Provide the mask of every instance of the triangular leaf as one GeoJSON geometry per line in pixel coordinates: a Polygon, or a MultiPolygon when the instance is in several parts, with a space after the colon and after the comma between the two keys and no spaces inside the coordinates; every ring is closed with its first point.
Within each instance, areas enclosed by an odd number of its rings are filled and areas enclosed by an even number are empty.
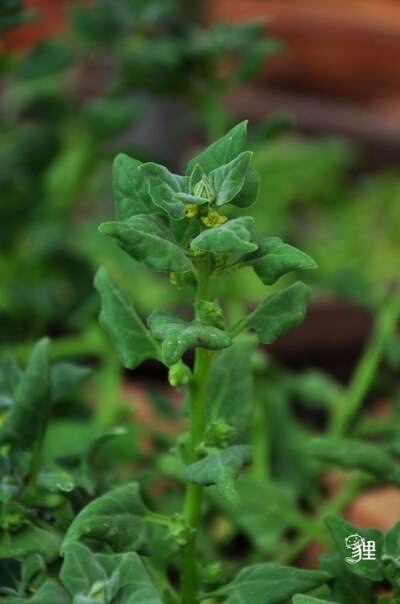
{"type": "Polygon", "coordinates": [[[153,203],[148,191],[148,183],[138,168],[143,164],[139,161],[121,153],[115,158],[113,166],[113,182],[116,211],[116,219],[122,221],[136,215],[157,212],[157,207],[153,203]]]}
{"type": "Polygon", "coordinates": [[[282,604],[294,595],[298,593],[310,591],[324,584],[331,578],[329,574],[319,571],[310,571],[292,567],[283,566],[272,563],[265,563],[243,568],[232,582],[216,591],[211,595],[228,596],[223,604],[238,604],[243,602],[254,604],[282,604]]]}
{"type": "Polygon", "coordinates": [[[189,162],[186,174],[191,175],[197,164],[201,167],[204,172],[208,174],[213,170],[224,164],[226,164],[236,157],[245,150],[247,137],[247,121],[243,121],[230,130],[227,134],[208,147],[199,155],[195,157],[189,162]]]}
{"type": "Polygon", "coordinates": [[[246,174],[245,180],[243,186],[238,194],[232,199],[230,203],[240,208],[245,208],[249,207],[254,204],[257,200],[260,189],[260,178],[256,170],[250,165],[248,170],[246,174]]]}
{"type": "Polygon", "coordinates": [[[265,285],[272,285],[283,275],[295,270],[316,268],[317,266],[314,260],[308,255],[294,247],[282,242],[282,240],[276,237],[270,237],[257,242],[258,248],[255,252],[248,256],[243,257],[246,264],[251,265],[257,275],[265,285]]]}
{"type": "Polygon", "coordinates": [[[311,292],[310,288],[301,282],[299,282],[274,295],[269,297],[250,317],[247,323],[249,326],[254,328],[260,341],[267,344],[270,344],[293,327],[298,325],[304,320],[306,313],[306,306],[311,292]]]}
{"type": "Polygon", "coordinates": [[[185,176],[179,176],[171,173],[163,166],[150,162],[140,166],[140,172],[146,180],[148,184],[148,191],[155,205],[163,209],[172,220],[182,220],[185,216],[185,204],[174,197],[178,193],[189,193],[189,178],[185,176]]]}
{"type": "Polygon", "coordinates": [[[62,551],[68,542],[86,538],[94,539],[107,544],[116,552],[135,551],[142,553],[148,553],[149,549],[148,536],[148,528],[146,522],[147,511],[141,497],[138,483],[131,483],[117,488],[105,494],[88,504],[75,518],[67,531],[63,544],[62,551]]]}
{"type": "Polygon", "coordinates": [[[214,228],[208,229],[200,233],[192,242],[192,248],[196,248],[204,251],[208,251],[217,254],[244,253],[251,252],[257,249],[256,245],[250,242],[251,236],[251,229],[254,223],[253,217],[243,216],[238,218],[230,220],[219,226],[214,228]]]}
{"type": "Polygon", "coordinates": [[[50,340],[44,338],[37,343],[32,352],[26,369],[16,388],[13,403],[5,416],[3,425],[0,430],[0,443],[17,443],[26,448],[32,446],[37,439],[42,437],[50,412],[50,382],[48,349],[50,340]]]}
{"type": "Polygon", "coordinates": [[[64,560],[60,574],[60,578],[64,586],[73,596],[78,595],[90,596],[94,584],[99,583],[105,583],[107,579],[106,573],[93,554],[89,549],[80,543],[76,542],[70,542],[65,545],[64,550],[64,560]]]}
{"type": "Polygon", "coordinates": [[[253,382],[251,367],[251,353],[255,343],[254,336],[240,339],[226,350],[221,352],[212,362],[208,391],[207,403],[208,413],[211,422],[219,418],[240,432],[245,430],[250,421],[254,403],[253,382]]]}
{"type": "Polygon", "coordinates": [[[154,270],[164,272],[183,272],[189,270],[189,265],[185,257],[184,250],[178,246],[168,226],[167,222],[161,214],[145,215],[141,214],[130,218],[122,222],[113,221],[100,224],[99,231],[117,240],[122,249],[136,260],[145,264],[154,270]]]}
{"type": "Polygon", "coordinates": [[[173,365],[178,362],[185,352],[190,349],[200,347],[212,350],[216,350],[228,347],[232,341],[229,333],[215,327],[211,326],[194,323],[189,323],[171,314],[158,310],[154,310],[148,318],[147,322],[154,337],[158,341],[163,342],[162,348],[165,362],[169,366],[173,365]]]}
{"type": "Polygon", "coordinates": [[[383,543],[383,535],[379,530],[370,528],[358,528],[338,517],[330,515],[324,518],[324,521],[347,568],[354,573],[365,577],[373,581],[383,581],[383,576],[380,559],[383,543]]]}
{"type": "Polygon", "coordinates": [[[101,296],[102,305],[99,319],[102,327],[109,333],[122,364],[125,368],[133,369],[147,359],[154,358],[159,358],[159,350],[150,333],[137,314],[129,299],[121,290],[109,274],[105,267],[101,267],[96,274],[94,283],[101,296]]]}
{"type": "Polygon", "coordinates": [[[235,479],[238,475],[242,467],[252,463],[252,456],[251,447],[244,445],[236,445],[212,454],[199,461],[192,464],[187,467],[184,473],[184,478],[192,483],[207,486],[216,485],[223,497],[231,504],[235,506],[239,505],[240,501],[235,485],[235,479]]]}
{"type": "Polygon", "coordinates": [[[210,172],[209,177],[212,187],[216,195],[216,205],[220,206],[230,202],[242,190],[253,153],[249,151],[244,151],[228,163],[217,168],[210,172]]]}

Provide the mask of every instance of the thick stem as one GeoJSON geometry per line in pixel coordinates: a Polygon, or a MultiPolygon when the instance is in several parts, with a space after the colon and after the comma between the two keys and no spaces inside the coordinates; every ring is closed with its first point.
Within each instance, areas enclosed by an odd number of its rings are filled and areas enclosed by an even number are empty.
{"type": "MultiPolygon", "coordinates": [[[[190,388],[190,425],[189,462],[194,464],[200,457],[197,449],[203,440],[207,413],[206,405],[209,375],[213,352],[201,348],[196,348],[193,376],[190,388]]],[[[188,484],[185,497],[184,514],[188,522],[195,531],[193,538],[182,550],[181,565],[181,604],[194,604],[198,588],[197,567],[197,545],[196,540],[198,527],[200,522],[203,499],[203,486],[188,484]]],[[[199,262],[197,297],[195,301],[207,300],[209,296],[209,271],[207,257],[199,262]]]]}
{"type": "Polygon", "coordinates": [[[400,313],[400,300],[397,294],[387,298],[379,312],[370,338],[353,375],[348,388],[331,419],[331,424],[329,428],[329,434],[335,437],[339,437],[345,434],[354,418],[358,412],[370,388],[377,371],[386,345],[396,328],[400,313]]]}

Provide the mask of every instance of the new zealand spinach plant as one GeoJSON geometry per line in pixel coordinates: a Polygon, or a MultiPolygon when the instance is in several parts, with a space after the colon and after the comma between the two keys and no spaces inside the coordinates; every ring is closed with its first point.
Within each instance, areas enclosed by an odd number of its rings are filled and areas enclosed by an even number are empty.
{"type": "MultiPolygon", "coordinates": [[[[76,544],[78,540],[107,544],[115,552],[134,551],[147,554],[152,541],[148,525],[157,524],[164,527],[180,549],[179,601],[188,604],[207,598],[226,601],[283,602],[296,593],[315,589],[330,577],[326,573],[301,570],[267,563],[245,568],[230,582],[208,593],[200,582],[198,541],[204,501],[204,487],[215,485],[230,506],[241,505],[234,481],[242,467],[252,463],[252,450],[240,439],[251,418],[253,404],[250,379],[245,368],[257,341],[269,344],[304,318],[310,289],[299,282],[265,299],[255,310],[232,325],[227,324],[222,307],[211,295],[215,280],[245,267],[252,268],[267,287],[292,270],[315,268],[315,262],[306,254],[272,237],[253,242],[251,232],[254,220],[249,215],[229,219],[229,204],[246,209],[256,201],[259,185],[257,174],[251,165],[252,152],[246,151],[246,123],[242,122],[190,162],[184,176],[173,175],[162,165],[140,162],[123,155],[117,157],[114,165],[117,220],[100,225],[101,232],[111,237],[134,259],[154,270],[169,273],[172,285],[193,287],[194,316],[183,318],[155,309],[144,323],[104,266],[96,275],[95,284],[102,297],[101,323],[110,335],[123,365],[131,370],[147,359],[156,359],[168,367],[170,385],[187,390],[186,410],[189,418],[189,432],[179,440],[176,451],[186,489],[183,508],[170,517],[148,511],[141,500],[137,483],[125,485],[93,502],[79,514],[69,529],[64,542],[65,565],[72,556],[90,556],[88,550],[76,544]],[[187,353],[194,349],[194,363],[191,371],[187,353]],[[265,590],[274,593],[273,599],[265,599],[265,590]]],[[[153,596],[155,601],[178,601],[178,596],[166,577],[156,580],[163,595],[153,596]]],[[[139,591],[138,577],[132,564],[129,589],[131,595],[139,591]]],[[[116,602],[131,602],[119,595],[116,602]]],[[[164,561],[163,574],[168,570],[168,563],[164,561]]]]}

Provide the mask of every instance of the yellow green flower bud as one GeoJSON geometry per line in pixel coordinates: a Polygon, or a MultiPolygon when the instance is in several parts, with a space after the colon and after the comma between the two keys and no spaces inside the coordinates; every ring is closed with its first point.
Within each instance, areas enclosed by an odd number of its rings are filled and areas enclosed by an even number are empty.
{"type": "Polygon", "coordinates": [[[193,218],[197,216],[198,212],[198,206],[194,204],[187,204],[186,207],[186,212],[185,214],[186,218],[193,218]]]}
{"type": "Polygon", "coordinates": [[[220,226],[225,223],[228,219],[226,216],[221,216],[218,212],[217,210],[210,210],[207,215],[208,216],[201,217],[201,220],[206,227],[210,228],[214,228],[220,226]]]}

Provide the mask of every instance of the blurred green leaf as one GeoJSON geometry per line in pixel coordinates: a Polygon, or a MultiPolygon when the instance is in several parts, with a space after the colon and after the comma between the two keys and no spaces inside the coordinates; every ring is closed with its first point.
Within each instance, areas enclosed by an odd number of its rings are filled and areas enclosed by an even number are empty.
{"type": "Polygon", "coordinates": [[[100,315],[100,325],[109,333],[121,362],[125,367],[133,369],[147,359],[154,358],[159,358],[158,348],[149,331],[138,316],[129,299],[110,276],[105,267],[101,267],[95,275],[95,286],[100,293],[102,304],[100,315]]]}

